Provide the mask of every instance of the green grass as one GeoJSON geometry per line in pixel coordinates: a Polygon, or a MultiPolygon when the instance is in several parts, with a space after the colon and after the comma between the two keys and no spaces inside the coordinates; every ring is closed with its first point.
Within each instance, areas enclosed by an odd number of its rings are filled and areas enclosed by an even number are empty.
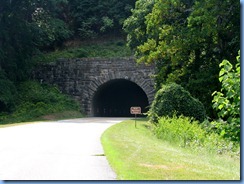
{"type": "Polygon", "coordinates": [[[133,120],[129,120],[115,125],[106,130],[102,136],[101,140],[108,160],[114,170],[117,174],[117,179],[122,180],[240,180],[240,158],[233,158],[226,156],[215,155],[207,152],[197,152],[190,149],[182,148],[159,139],[152,133],[152,125],[145,120],[141,119],[140,121],[137,121],[137,127],[136,129],[133,120]]]}
{"type": "Polygon", "coordinates": [[[203,123],[199,123],[199,121],[194,120],[188,117],[181,116],[177,117],[175,114],[173,117],[161,117],[158,122],[153,131],[158,138],[169,142],[173,144],[181,145],[179,146],[184,147],[192,148],[196,151],[200,151],[204,150],[209,152],[223,154],[227,154],[231,156],[240,156],[240,143],[236,141],[231,141],[225,138],[213,129],[206,128],[207,124],[203,123]]]}
{"type": "Polygon", "coordinates": [[[110,40],[106,40],[94,42],[90,41],[90,42],[79,43],[73,44],[75,46],[70,46],[67,48],[61,49],[51,52],[39,55],[38,55],[34,58],[35,62],[39,63],[43,63],[54,62],[58,59],[61,58],[88,58],[99,57],[101,58],[128,57],[133,55],[131,51],[126,45],[126,44],[125,40],[116,38],[118,39],[110,40]]]}

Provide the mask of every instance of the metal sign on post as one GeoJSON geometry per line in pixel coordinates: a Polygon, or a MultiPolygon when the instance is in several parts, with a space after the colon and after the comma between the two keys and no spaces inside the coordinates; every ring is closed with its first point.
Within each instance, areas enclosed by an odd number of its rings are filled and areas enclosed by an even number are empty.
{"type": "Polygon", "coordinates": [[[136,121],[137,115],[136,117],[137,114],[141,114],[141,107],[131,107],[130,109],[130,113],[135,115],[135,127],[136,129],[136,121]]]}

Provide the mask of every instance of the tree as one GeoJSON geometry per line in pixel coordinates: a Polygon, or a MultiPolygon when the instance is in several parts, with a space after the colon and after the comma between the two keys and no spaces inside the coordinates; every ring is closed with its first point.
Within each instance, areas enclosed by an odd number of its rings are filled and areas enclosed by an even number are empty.
{"type": "Polygon", "coordinates": [[[46,50],[57,46],[72,35],[72,31],[69,30],[68,25],[64,21],[60,19],[62,13],[59,12],[63,9],[52,8],[55,7],[59,7],[63,4],[67,4],[67,0],[54,0],[50,1],[46,0],[42,1],[36,0],[8,1],[0,1],[0,66],[10,80],[16,82],[25,78],[32,63],[31,58],[38,50],[46,50]]]}
{"type": "Polygon", "coordinates": [[[135,8],[132,11],[132,15],[125,20],[124,23],[123,28],[124,30],[127,34],[127,39],[128,45],[132,50],[136,50],[137,47],[145,42],[146,42],[146,35],[145,37],[146,31],[146,25],[145,23],[146,19],[146,15],[148,15],[152,10],[154,4],[154,0],[137,0],[135,4],[135,8]]]}
{"type": "MultiPolygon", "coordinates": [[[[39,35],[38,40],[36,40],[39,49],[43,50],[47,50],[47,48],[54,48],[59,46],[63,44],[62,43],[73,35],[73,31],[69,29],[68,25],[62,20],[63,19],[58,18],[59,11],[55,9],[51,11],[49,9],[45,9],[46,6],[41,7],[41,6],[37,8],[36,9],[32,15],[32,19],[33,23],[38,30],[39,31],[39,35]]],[[[57,6],[59,1],[55,3],[57,4],[51,3],[54,5],[52,6],[57,6]]]]}
{"type": "Polygon", "coordinates": [[[0,85],[0,111],[11,111],[14,107],[14,103],[17,92],[16,85],[29,77],[29,73],[32,65],[33,65],[32,56],[41,49],[45,49],[51,45],[52,47],[56,43],[67,38],[69,34],[65,24],[63,21],[54,17],[55,13],[50,9],[50,3],[57,3],[61,1],[54,1],[24,0],[20,1],[14,0],[8,0],[6,1],[0,1],[0,85]]]}
{"type": "Polygon", "coordinates": [[[110,33],[121,33],[121,29],[124,21],[131,13],[131,9],[134,7],[135,0],[123,0],[119,1],[115,0],[74,0],[70,0],[69,5],[72,18],[73,19],[72,24],[73,29],[75,32],[76,36],[84,38],[93,37],[110,33]]]}
{"type": "Polygon", "coordinates": [[[123,0],[119,1],[115,0],[20,0],[2,0],[0,3],[0,84],[0,111],[11,111],[15,105],[14,102],[19,89],[17,86],[22,82],[28,79],[32,67],[35,61],[34,61],[33,57],[41,53],[51,51],[60,48],[65,41],[71,38],[83,36],[85,39],[93,37],[94,35],[117,34],[121,35],[121,29],[123,22],[127,16],[129,16],[134,5],[135,0],[123,0]]]}
{"type": "MultiPolygon", "coordinates": [[[[132,12],[132,16],[125,21],[125,30],[128,35],[128,42],[131,48],[135,50],[135,54],[138,62],[152,63],[156,63],[157,68],[156,83],[156,88],[160,90],[161,84],[169,82],[175,82],[182,85],[185,88],[195,97],[204,103],[209,116],[214,116],[211,103],[212,99],[211,95],[213,91],[219,89],[220,85],[217,77],[219,72],[218,65],[225,58],[231,60],[240,48],[240,36],[239,32],[240,28],[240,3],[233,0],[222,1],[218,0],[156,0],[152,2],[152,9],[148,9],[140,5],[140,10],[136,7],[132,12]],[[142,21],[135,21],[139,16],[142,21]]],[[[137,2],[144,2],[141,0],[137,2]]]]}
{"type": "Polygon", "coordinates": [[[227,60],[223,60],[220,64],[219,66],[221,69],[219,73],[219,80],[221,83],[221,90],[219,91],[215,91],[213,94],[213,107],[217,112],[218,110],[218,117],[223,119],[227,121],[228,124],[222,124],[223,129],[223,133],[226,137],[230,137],[233,140],[240,140],[240,51],[239,54],[236,59],[237,63],[236,63],[235,67],[227,60]]]}
{"type": "Polygon", "coordinates": [[[10,80],[15,81],[22,80],[25,76],[25,71],[27,70],[29,63],[29,58],[33,53],[35,49],[34,44],[35,30],[31,21],[31,16],[35,9],[31,1],[24,0],[22,1],[1,1],[0,4],[0,66],[4,71],[10,80]]]}

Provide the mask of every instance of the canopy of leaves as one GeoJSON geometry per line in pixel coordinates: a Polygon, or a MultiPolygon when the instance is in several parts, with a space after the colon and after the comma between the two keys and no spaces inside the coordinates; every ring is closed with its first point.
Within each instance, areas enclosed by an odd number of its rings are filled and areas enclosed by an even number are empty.
{"type": "Polygon", "coordinates": [[[123,22],[131,13],[131,10],[134,6],[135,0],[123,0],[119,1],[113,0],[32,0],[1,0],[0,3],[0,111],[9,111],[14,105],[14,97],[17,92],[14,86],[19,83],[28,79],[30,75],[29,75],[34,62],[32,57],[37,55],[41,52],[46,52],[54,50],[63,46],[63,43],[69,39],[79,39],[83,38],[88,39],[97,35],[116,34],[120,35],[123,22]]]}
{"type": "Polygon", "coordinates": [[[131,14],[131,10],[134,6],[135,0],[124,0],[120,1],[114,0],[69,0],[66,9],[65,15],[66,19],[70,20],[69,24],[75,32],[75,33],[83,38],[91,37],[95,37],[97,35],[101,35],[105,33],[116,34],[121,31],[122,26],[125,19],[131,14]]]}
{"type": "Polygon", "coordinates": [[[134,5],[135,1],[127,0],[118,1],[112,0],[101,1],[101,0],[47,0],[24,0],[20,1],[14,0],[8,0],[4,1],[0,1],[0,65],[10,80],[17,81],[24,79],[31,63],[30,59],[38,50],[43,51],[47,51],[62,46],[64,41],[74,36],[75,37],[90,38],[96,35],[111,34],[113,31],[116,35],[121,32],[123,21],[129,16],[134,5]]]}
{"type": "Polygon", "coordinates": [[[156,88],[159,89],[162,84],[166,82],[175,82],[180,84],[192,93],[192,95],[204,103],[210,116],[214,115],[212,107],[212,92],[220,88],[220,85],[218,80],[219,64],[224,58],[232,61],[240,47],[240,2],[233,0],[225,0],[227,1],[218,0],[156,0],[145,3],[144,0],[138,0],[131,16],[125,21],[124,28],[128,35],[128,43],[131,48],[135,50],[138,62],[152,63],[156,63],[157,68],[156,83],[156,88]]]}

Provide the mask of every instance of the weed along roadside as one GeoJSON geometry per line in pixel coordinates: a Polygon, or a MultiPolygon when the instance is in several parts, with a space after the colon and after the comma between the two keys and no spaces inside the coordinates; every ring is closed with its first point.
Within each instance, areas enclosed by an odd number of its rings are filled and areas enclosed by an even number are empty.
{"type": "Polygon", "coordinates": [[[189,147],[183,147],[176,143],[157,138],[154,132],[155,126],[148,122],[146,118],[137,118],[137,129],[134,125],[134,120],[127,120],[121,123],[114,125],[106,130],[101,137],[102,144],[109,163],[116,173],[118,180],[240,180],[240,157],[229,156],[228,154],[219,155],[213,152],[210,152],[206,149],[196,149],[189,147]]]}

